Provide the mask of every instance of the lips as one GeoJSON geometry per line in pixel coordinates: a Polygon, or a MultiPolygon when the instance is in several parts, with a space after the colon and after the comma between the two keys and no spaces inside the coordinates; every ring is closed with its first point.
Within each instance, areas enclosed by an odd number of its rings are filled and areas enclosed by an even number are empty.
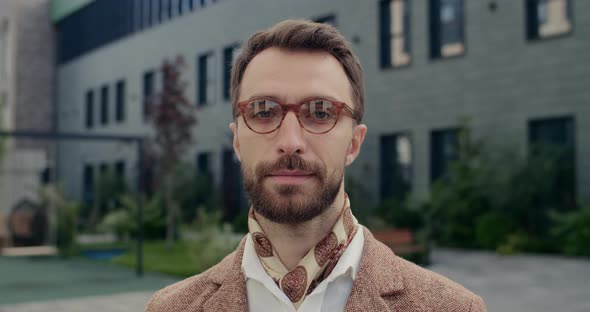
{"type": "Polygon", "coordinates": [[[315,175],[310,172],[298,170],[280,170],[272,173],[268,176],[286,176],[299,177],[312,176],[315,175]]]}
{"type": "Polygon", "coordinates": [[[301,184],[307,181],[315,176],[315,175],[311,173],[306,171],[292,170],[280,170],[272,173],[267,176],[274,182],[278,184],[301,184]]]}

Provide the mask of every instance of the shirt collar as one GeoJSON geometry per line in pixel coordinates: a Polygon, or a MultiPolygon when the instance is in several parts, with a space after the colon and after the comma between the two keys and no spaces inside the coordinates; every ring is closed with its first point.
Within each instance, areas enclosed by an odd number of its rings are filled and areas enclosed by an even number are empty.
{"type": "MultiPolygon", "coordinates": [[[[350,278],[354,281],[358,272],[362,255],[364,244],[364,234],[363,227],[359,224],[356,233],[349,245],[343,253],[341,257],[331,273],[326,279],[325,282],[330,282],[343,275],[349,274],[350,278]]],[[[264,269],[255,251],[253,241],[251,235],[247,234],[242,262],[242,269],[247,280],[248,279],[253,279],[258,281],[269,288],[268,284],[276,284],[264,269]]]]}

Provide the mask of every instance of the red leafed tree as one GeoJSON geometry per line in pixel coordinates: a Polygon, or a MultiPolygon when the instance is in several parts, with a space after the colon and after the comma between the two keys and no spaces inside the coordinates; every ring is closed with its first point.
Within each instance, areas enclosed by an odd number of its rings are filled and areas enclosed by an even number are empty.
{"type": "Polygon", "coordinates": [[[195,106],[185,97],[186,84],[181,78],[182,71],[185,67],[183,56],[178,56],[174,61],[164,60],[161,69],[163,86],[160,92],[147,99],[148,115],[154,127],[155,131],[150,148],[150,155],[158,162],[157,183],[158,188],[162,191],[167,213],[166,245],[169,249],[173,247],[176,219],[178,215],[178,204],[173,197],[174,185],[173,176],[175,169],[192,142],[192,127],[197,123],[195,106]]]}

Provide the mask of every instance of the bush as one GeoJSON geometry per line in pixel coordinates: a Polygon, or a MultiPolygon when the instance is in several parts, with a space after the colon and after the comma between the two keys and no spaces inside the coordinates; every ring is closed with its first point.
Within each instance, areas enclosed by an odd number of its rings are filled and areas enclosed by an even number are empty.
{"type": "Polygon", "coordinates": [[[430,199],[427,203],[429,218],[432,222],[433,234],[440,244],[453,247],[459,247],[474,248],[478,247],[475,224],[476,220],[490,210],[490,205],[486,195],[488,184],[486,170],[482,164],[484,149],[483,142],[472,140],[469,130],[463,130],[460,134],[458,160],[451,164],[450,175],[445,178],[438,180],[433,184],[430,199]]]}
{"type": "Polygon", "coordinates": [[[180,222],[188,224],[192,222],[197,218],[197,208],[205,207],[209,212],[218,207],[218,199],[212,181],[211,176],[207,174],[201,174],[195,175],[195,170],[193,166],[185,164],[181,164],[175,171],[174,176],[174,197],[179,206],[180,212],[180,222]]]}
{"type": "MultiPolygon", "coordinates": [[[[180,241],[171,248],[167,248],[164,241],[153,241],[145,243],[145,270],[186,277],[200,273],[221,261],[225,256],[234,251],[239,242],[243,238],[243,234],[235,233],[231,231],[231,226],[220,224],[221,217],[219,212],[208,213],[204,210],[199,210],[199,214],[195,223],[191,225],[195,233],[193,240],[189,241],[180,241]]],[[[130,267],[135,267],[135,251],[131,250],[129,252],[113,260],[114,263],[130,267]]]]}
{"type": "Polygon", "coordinates": [[[246,211],[237,216],[233,221],[232,224],[233,231],[237,233],[247,233],[249,232],[248,223],[248,211],[246,211]]]}
{"type": "Polygon", "coordinates": [[[550,215],[556,224],[552,231],[553,237],[561,243],[561,251],[569,255],[590,256],[590,206],[585,206],[579,210],[567,213],[560,213],[554,212],[550,215]]]}
{"type": "Polygon", "coordinates": [[[76,229],[77,223],[78,213],[80,209],[80,203],[66,199],[63,193],[54,186],[49,185],[41,189],[41,198],[44,205],[54,207],[57,212],[57,245],[60,255],[64,257],[68,257],[75,254],[77,233],[76,229]]]}
{"type": "Polygon", "coordinates": [[[110,232],[115,234],[119,240],[125,240],[129,239],[132,233],[136,227],[134,224],[134,219],[129,210],[119,209],[114,211],[110,212],[106,215],[98,226],[99,231],[106,232],[110,232]]]}
{"type": "Polygon", "coordinates": [[[583,232],[575,231],[573,221],[562,226],[561,234],[550,235],[556,220],[549,217],[549,211],[554,210],[562,214],[576,209],[572,203],[573,185],[571,161],[566,161],[572,157],[572,149],[553,146],[535,146],[527,157],[520,157],[507,148],[495,148],[471,137],[470,131],[467,127],[460,134],[458,150],[458,159],[452,163],[448,177],[435,182],[432,188],[430,199],[425,203],[428,213],[428,219],[432,224],[433,236],[441,245],[464,248],[476,248],[495,249],[502,253],[527,252],[538,252],[551,253],[560,251],[559,241],[554,236],[569,237],[573,243],[570,252],[579,253],[578,239],[571,238],[583,236],[583,232]]]}
{"type": "Polygon", "coordinates": [[[491,250],[496,250],[500,245],[505,243],[512,232],[513,232],[514,228],[512,221],[503,215],[497,212],[489,212],[477,219],[476,230],[476,240],[479,247],[491,250]]]}
{"type": "MultiPolygon", "coordinates": [[[[119,208],[107,214],[101,222],[98,228],[103,231],[115,233],[119,239],[132,237],[136,237],[137,233],[137,215],[138,209],[137,194],[125,194],[120,197],[119,202],[122,204],[119,208]]],[[[166,224],[163,206],[161,198],[156,194],[149,199],[143,198],[143,220],[144,238],[149,240],[162,239],[166,236],[166,224]]]]}
{"type": "Polygon", "coordinates": [[[409,229],[413,231],[417,231],[423,227],[425,223],[424,217],[424,213],[416,207],[411,207],[409,201],[401,201],[395,198],[391,198],[382,202],[376,209],[377,214],[384,220],[387,225],[397,228],[402,228],[409,229]]]}

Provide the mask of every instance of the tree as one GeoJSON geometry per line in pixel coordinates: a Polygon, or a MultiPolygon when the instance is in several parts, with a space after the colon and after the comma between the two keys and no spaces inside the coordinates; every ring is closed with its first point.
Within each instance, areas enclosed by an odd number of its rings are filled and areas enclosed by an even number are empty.
{"type": "Polygon", "coordinates": [[[174,244],[175,225],[178,214],[178,204],[174,197],[174,181],[173,176],[175,169],[179,164],[184,154],[192,142],[192,128],[196,123],[195,106],[189,102],[185,95],[186,83],[181,80],[181,72],[185,65],[183,57],[178,55],[174,61],[164,60],[161,69],[163,80],[163,89],[153,97],[147,99],[148,115],[155,129],[155,134],[151,142],[149,151],[152,157],[157,161],[158,167],[157,178],[158,188],[162,190],[167,213],[166,246],[171,249],[174,244]]]}

